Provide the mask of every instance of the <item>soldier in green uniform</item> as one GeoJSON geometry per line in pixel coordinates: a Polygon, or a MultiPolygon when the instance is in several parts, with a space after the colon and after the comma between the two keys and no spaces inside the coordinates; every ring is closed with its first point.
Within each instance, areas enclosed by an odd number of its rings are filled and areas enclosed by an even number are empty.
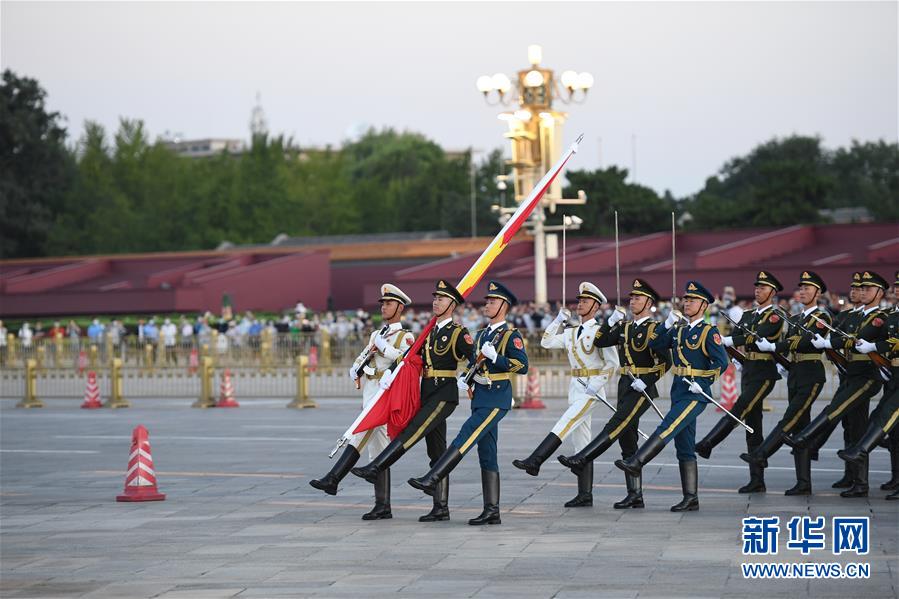
{"type": "MultiPolygon", "coordinates": [[[[767,459],[783,445],[783,435],[803,428],[809,423],[811,406],[820,393],[826,381],[826,376],[821,351],[810,344],[813,336],[806,331],[825,331],[823,321],[830,324],[830,318],[827,312],[818,307],[818,298],[827,291],[825,283],[818,274],[812,271],[804,271],[800,277],[798,289],[800,301],[805,305],[802,313],[796,316],[796,322],[789,322],[785,338],[774,343],[762,338],[755,342],[761,351],[789,352],[792,365],[787,378],[788,406],[782,418],[759,446],[739,457],[760,471],[767,467],[767,459]]],[[[793,450],[797,481],[796,485],[786,491],[785,495],[806,495],[811,493],[810,466],[810,454],[808,449],[793,450]]]]}
{"type": "MultiPolygon", "coordinates": [[[[887,443],[891,464],[891,479],[880,486],[882,490],[894,491],[885,498],[891,500],[899,499],[899,429],[897,425],[899,421],[899,302],[887,313],[886,338],[875,343],[864,339],[857,340],[855,346],[858,351],[864,354],[876,352],[890,360],[890,376],[884,387],[884,395],[871,415],[868,428],[860,441],[851,447],[838,451],[838,456],[845,461],[855,463],[856,468],[866,468],[869,453],[884,436],[888,435],[887,443]]],[[[896,271],[893,287],[894,299],[899,300],[899,271],[896,271]]]]}
{"type": "MultiPolygon", "coordinates": [[[[784,325],[782,317],[773,309],[777,293],[783,290],[783,286],[772,273],[763,270],[758,273],[755,283],[755,299],[758,306],[755,310],[744,312],[732,335],[723,338],[724,347],[745,346],[746,361],[742,368],[741,393],[731,411],[751,427],[753,432],[746,432],[747,449],[749,454],[762,444],[764,437],[762,429],[762,405],[764,398],[770,394],[781,375],[771,353],[762,351],[756,343],[761,340],[775,342],[779,340],[784,325]]],[[[712,449],[724,440],[737,425],[733,419],[726,415],[721,417],[708,434],[696,444],[696,453],[707,460],[710,456],[712,449]]],[[[750,482],[738,490],[739,493],[765,492],[764,469],[757,464],[750,463],[750,482]]]]}
{"type": "MultiPolygon", "coordinates": [[[[659,299],[658,293],[644,280],[638,278],[633,281],[629,305],[634,320],[625,322],[623,313],[616,309],[602,326],[594,338],[594,345],[598,347],[617,347],[621,366],[616,410],[597,437],[575,454],[568,456],[561,456],[557,459],[579,477],[585,467],[591,467],[593,461],[618,441],[624,460],[636,454],[638,438],[637,430],[640,417],[650,406],[647,396],[653,399],[659,398],[656,384],[667,368],[664,352],[657,353],[650,345],[659,323],[652,319],[652,309],[659,299]]],[[[613,504],[614,509],[644,508],[641,474],[625,473],[627,494],[624,499],[613,504]]]]}
{"type": "MultiPolygon", "coordinates": [[[[446,280],[439,280],[433,293],[432,312],[436,322],[421,350],[422,361],[421,406],[417,414],[400,434],[367,466],[352,468],[351,473],[375,484],[380,473],[388,468],[424,437],[426,441],[428,455],[432,467],[446,449],[446,420],[458,406],[459,392],[456,382],[456,372],[460,361],[467,360],[471,353],[473,341],[467,329],[453,322],[452,317],[454,310],[465,301],[458,290],[446,280]]],[[[420,517],[419,521],[428,522],[449,520],[448,499],[448,477],[444,477],[433,497],[433,508],[429,513],[420,517]]]]}
{"type": "MultiPolygon", "coordinates": [[[[813,346],[819,349],[829,348],[850,350],[845,382],[837,391],[828,407],[798,434],[785,436],[785,442],[793,448],[804,449],[817,440],[821,444],[833,431],[839,421],[849,409],[864,405],[866,415],[870,399],[880,391],[882,383],[878,368],[867,354],[858,351],[854,343],[859,339],[877,343],[886,339],[886,315],[878,306],[888,287],[886,281],[874,271],[864,271],[861,277],[860,297],[864,307],[859,316],[850,322],[847,330],[832,332],[827,338],[817,335],[812,341],[813,346]]],[[[853,469],[853,486],[841,493],[841,497],[868,497],[867,467],[853,469]]],[[[864,429],[850,442],[853,446],[864,434],[864,429]]]]}

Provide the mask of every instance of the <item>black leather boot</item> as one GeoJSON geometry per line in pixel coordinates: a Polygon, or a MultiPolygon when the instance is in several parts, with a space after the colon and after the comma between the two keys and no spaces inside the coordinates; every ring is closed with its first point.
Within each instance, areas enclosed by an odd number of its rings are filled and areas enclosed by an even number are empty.
{"type": "Polygon", "coordinates": [[[578,475],[578,492],[576,496],[563,505],[568,508],[577,507],[591,507],[593,503],[592,489],[593,485],[593,462],[591,461],[584,467],[578,475]]]}
{"type": "Polygon", "coordinates": [[[784,443],[793,449],[807,447],[817,435],[830,426],[826,412],[822,412],[815,417],[805,428],[793,435],[785,434],[782,437],[784,443]]]}
{"type": "Polygon", "coordinates": [[[481,473],[484,508],[482,512],[479,516],[468,521],[468,525],[501,524],[499,508],[500,482],[499,477],[499,472],[486,470],[481,469],[481,473]]]}
{"type": "Polygon", "coordinates": [[[375,486],[375,505],[373,509],[362,516],[362,520],[368,520],[391,519],[392,515],[390,501],[390,469],[380,471],[375,486]]]}
{"type": "Polygon", "coordinates": [[[890,494],[885,497],[886,500],[899,500],[899,490],[897,490],[890,494]]]}
{"type": "Polygon", "coordinates": [[[856,463],[847,461],[844,465],[844,473],[841,478],[832,484],[832,488],[837,489],[846,489],[851,488],[855,479],[855,475],[856,463]]]}
{"type": "Polygon", "coordinates": [[[550,432],[532,453],[529,457],[523,460],[515,460],[511,463],[517,468],[525,471],[532,476],[538,476],[541,465],[549,458],[549,456],[558,449],[562,442],[560,438],[554,434],[550,432]]]}
{"type": "Polygon", "coordinates": [[[615,461],[615,465],[629,474],[636,476],[641,474],[642,467],[656,456],[664,448],[665,443],[661,438],[658,432],[654,432],[644,444],[639,448],[635,454],[626,460],[620,459],[615,461]]]}
{"type": "Polygon", "coordinates": [[[764,468],[756,464],[749,464],[750,476],[750,480],[748,484],[738,489],[738,493],[742,494],[767,492],[764,479],[764,468]]]}
{"type": "Polygon", "coordinates": [[[448,498],[449,480],[447,475],[437,483],[437,490],[434,496],[433,507],[431,511],[427,514],[419,517],[419,522],[425,522],[448,521],[450,517],[448,506],[448,498]]]}
{"type": "Polygon", "coordinates": [[[869,467],[867,454],[865,454],[860,463],[854,463],[854,478],[852,486],[848,489],[840,493],[840,496],[846,498],[860,498],[867,497],[869,492],[868,477],[868,473],[869,467]]]}
{"type": "Polygon", "coordinates": [[[387,447],[368,465],[361,467],[352,468],[351,472],[355,475],[364,479],[372,484],[376,484],[380,472],[387,469],[395,463],[407,451],[403,448],[403,444],[398,438],[389,443],[387,447]]]}
{"type": "Polygon", "coordinates": [[[437,494],[437,484],[450,473],[461,460],[463,455],[457,448],[450,446],[441,456],[427,474],[419,478],[411,478],[407,481],[409,485],[424,492],[432,497],[437,494]]]}
{"type": "Polygon", "coordinates": [[[679,466],[684,499],[669,509],[673,512],[696,511],[699,509],[698,490],[698,465],[694,459],[689,461],[679,461],[679,466]]]}
{"type": "Polygon", "coordinates": [[[891,432],[888,438],[887,449],[889,450],[891,466],[891,476],[890,480],[880,486],[881,490],[895,491],[899,490],[899,427],[895,427],[891,432]]]}
{"type": "Polygon", "coordinates": [[[703,439],[696,443],[695,450],[697,454],[705,459],[709,459],[713,449],[727,437],[737,424],[728,416],[723,416],[703,439]]]}
{"type": "Polygon", "coordinates": [[[785,496],[803,496],[812,494],[811,477],[811,464],[810,449],[794,449],[794,460],[797,482],[793,487],[785,491],[785,496]]]}
{"type": "Polygon", "coordinates": [[[763,469],[768,467],[767,459],[777,451],[783,444],[783,432],[781,427],[775,427],[759,446],[749,452],[740,454],[739,458],[751,465],[756,465],[763,469]]]}
{"type": "Polygon", "coordinates": [[[331,495],[336,495],[339,483],[347,474],[360,457],[360,454],[354,446],[351,445],[346,448],[332,468],[327,474],[320,479],[314,479],[308,482],[313,487],[323,491],[331,495]]]}
{"type": "Polygon", "coordinates": [[[607,433],[601,433],[586,446],[582,450],[571,456],[559,456],[558,461],[571,470],[575,475],[579,474],[586,464],[590,463],[607,450],[614,442],[607,433]]]}
{"type": "Polygon", "coordinates": [[[871,426],[860,440],[852,446],[838,451],[836,455],[847,462],[853,462],[857,464],[861,464],[878,443],[883,434],[882,428],[871,426]]]}
{"type": "Polygon", "coordinates": [[[627,473],[625,475],[627,491],[627,496],[622,500],[613,504],[614,509],[633,509],[644,508],[644,503],[642,493],[642,477],[639,475],[635,476],[627,473]]]}

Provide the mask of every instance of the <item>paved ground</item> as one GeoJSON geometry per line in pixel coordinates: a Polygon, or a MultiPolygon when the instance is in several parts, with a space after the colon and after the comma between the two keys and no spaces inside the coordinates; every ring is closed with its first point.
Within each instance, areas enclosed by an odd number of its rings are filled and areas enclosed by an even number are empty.
{"type": "MultiPolygon", "coordinates": [[[[335,498],[310,488],[307,481],[328,469],[327,451],[355,415],[356,401],[324,401],[318,410],[286,410],[284,401],[248,403],[236,410],[192,410],[186,402],[142,400],[133,408],[116,412],[77,410],[77,402],[51,402],[46,410],[15,410],[12,402],[0,402],[0,593],[4,597],[227,597],[324,596],[483,597],[744,597],[896,597],[899,582],[899,502],[885,502],[877,486],[869,499],[843,500],[829,488],[843,468],[835,453],[838,432],[816,465],[813,478],[819,493],[810,498],[785,498],[781,491],[793,483],[790,454],[775,455],[767,476],[769,493],[743,497],[733,492],[748,476],[738,457],[744,435],[735,433],[710,461],[700,461],[701,511],[678,516],[667,509],[681,497],[673,448],[667,448],[645,472],[647,510],[615,511],[609,505],[623,496],[622,476],[607,453],[597,464],[594,508],[565,510],[561,504],[575,493],[574,477],[553,460],[536,480],[505,464],[530,452],[564,408],[562,401],[550,402],[548,410],[512,413],[500,426],[503,525],[471,528],[464,521],[480,512],[481,502],[476,456],[469,456],[454,473],[450,498],[453,520],[424,526],[416,518],[430,507],[428,498],[404,484],[407,477],[424,473],[424,447],[417,448],[394,468],[393,521],[363,522],[358,518],[371,504],[371,486],[350,475],[335,498]],[[818,552],[805,559],[814,563],[864,561],[871,565],[870,579],[825,581],[745,580],[741,573],[741,518],[748,515],[870,516],[872,524],[871,555],[860,558],[818,552]],[[139,423],[148,427],[164,502],[129,504],[114,501],[122,489],[131,429],[139,423]]],[[[880,449],[872,457],[872,482],[888,479],[888,456],[880,449]]],[[[779,555],[766,561],[802,561],[801,554],[787,550],[783,524],[779,555]]],[[[717,415],[707,410],[698,429],[707,432],[717,415]]],[[[464,405],[450,421],[450,432],[457,430],[466,410],[464,405]]],[[[650,433],[657,418],[646,415],[642,428],[650,433]]],[[[606,418],[597,411],[595,431],[606,418]]]]}

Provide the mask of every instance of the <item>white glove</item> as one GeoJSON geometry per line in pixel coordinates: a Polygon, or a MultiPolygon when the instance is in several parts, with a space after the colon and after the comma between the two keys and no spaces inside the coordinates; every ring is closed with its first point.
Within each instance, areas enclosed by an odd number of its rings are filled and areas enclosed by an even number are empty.
{"type": "Polygon", "coordinates": [[[603,383],[602,380],[598,380],[588,384],[585,391],[589,396],[594,396],[599,394],[603,387],[603,383]]]}
{"type": "Polygon", "coordinates": [[[812,345],[817,349],[823,349],[828,348],[828,349],[832,348],[831,344],[829,339],[825,339],[818,334],[811,340],[812,345]]]}
{"type": "Polygon", "coordinates": [[[726,347],[733,347],[734,343],[732,337],[730,336],[726,336],[722,337],[722,344],[726,347]]]}
{"type": "Polygon", "coordinates": [[[861,353],[866,354],[877,351],[876,344],[862,339],[858,339],[855,344],[856,350],[861,353]]]}
{"type": "Polygon", "coordinates": [[[379,381],[379,386],[382,390],[386,390],[389,388],[392,377],[392,371],[386,371],[382,376],[379,381]]]}
{"type": "Polygon", "coordinates": [[[673,327],[677,322],[679,318],[675,311],[673,309],[669,314],[664,323],[665,327],[669,329],[673,327]]]}
{"type": "Polygon", "coordinates": [[[615,309],[612,313],[607,319],[607,323],[609,327],[614,327],[614,325],[624,319],[625,315],[621,310],[615,309]]]}
{"type": "Polygon", "coordinates": [[[366,366],[362,368],[363,372],[363,373],[371,376],[375,374],[376,372],[375,368],[369,365],[366,366]]]}
{"type": "Polygon", "coordinates": [[[732,358],[731,361],[735,368],[738,372],[742,371],[742,364],[737,360],[732,358]]]}
{"type": "Polygon", "coordinates": [[[468,390],[469,388],[468,384],[464,381],[465,376],[464,374],[460,374],[457,378],[457,385],[458,389],[463,390],[468,390]]]}
{"type": "Polygon", "coordinates": [[[350,379],[354,381],[359,378],[356,373],[358,366],[355,364],[349,368],[349,375],[350,379]]]}
{"type": "Polygon", "coordinates": [[[482,374],[478,374],[474,376],[474,381],[479,384],[490,387],[491,383],[490,379],[486,376],[482,374]]]}
{"type": "Polygon", "coordinates": [[[700,396],[704,392],[701,386],[695,381],[688,383],[689,388],[690,392],[696,394],[700,394],[700,396]]]}
{"type": "Polygon", "coordinates": [[[788,375],[788,371],[785,367],[778,363],[776,365],[777,372],[782,376],[780,377],[786,378],[788,375]]]}
{"type": "Polygon", "coordinates": [[[498,356],[498,354],[491,342],[487,342],[481,347],[480,351],[486,358],[495,363],[498,356]]]}
{"type": "Polygon", "coordinates": [[[375,345],[379,352],[383,354],[384,350],[388,347],[388,343],[386,338],[385,338],[380,335],[376,335],[374,341],[375,345]]]}
{"type": "Polygon", "coordinates": [[[639,393],[643,393],[647,388],[646,383],[639,378],[635,378],[631,383],[630,387],[639,393]]]}
{"type": "Polygon", "coordinates": [[[760,339],[756,342],[756,346],[762,351],[767,352],[773,352],[776,348],[775,344],[765,339],[760,339]]]}
{"type": "Polygon", "coordinates": [[[570,311],[566,308],[562,308],[555,318],[554,322],[557,324],[568,321],[570,319],[571,315],[570,311]]]}

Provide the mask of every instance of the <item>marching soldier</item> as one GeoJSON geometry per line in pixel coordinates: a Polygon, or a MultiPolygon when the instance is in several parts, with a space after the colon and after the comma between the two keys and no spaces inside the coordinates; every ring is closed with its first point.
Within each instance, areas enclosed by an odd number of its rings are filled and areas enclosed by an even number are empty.
{"type": "MultiPolygon", "coordinates": [[[[479,516],[468,521],[469,525],[500,524],[499,502],[500,486],[497,456],[498,423],[512,407],[512,388],[511,377],[515,374],[527,374],[528,360],[520,332],[508,325],[505,319],[509,311],[517,302],[516,298],[501,282],[489,282],[484,311],[490,322],[488,327],[479,331],[474,345],[479,349],[476,357],[473,352],[468,364],[477,369],[472,398],[472,413],[450,446],[425,475],[408,481],[409,485],[435,497],[440,485],[473,445],[477,444],[481,473],[484,508],[479,516]]],[[[469,389],[463,375],[458,380],[459,388],[469,389]]]]}
{"type": "MultiPolygon", "coordinates": [[[[446,449],[446,420],[458,406],[459,392],[456,382],[456,370],[460,361],[468,359],[472,349],[472,339],[466,328],[453,322],[452,317],[456,307],[465,302],[457,289],[446,280],[439,280],[433,293],[432,308],[433,317],[437,320],[421,350],[422,364],[422,373],[419,411],[402,432],[366,466],[352,469],[352,473],[376,485],[380,475],[424,437],[428,454],[432,467],[446,449]]],[[[427,514],[420,517],[419,521],[428,522],[449,520],[448,499],[448,479],[444,478],[434,495],[433,509],[427,514]]]]}
{"type": "MultiPolygon", "coordinates": [[[[758,306],[755,310],[744,312],[732,335],[723,338],[724,347],[746,346],[746,361],[742,367],[741,392],[732,409],[733,413],[750,426],[754,432],[746,432],[747,449],[750,453],[763,443],[762,420],[762,405],[764,398],[770,394],[781,375],[772,354],[761,350],[758,341],[776,342],[779,338],[784,324],[782,319],[773,308],[777,293],[783,290],[783,286],[772,273],[762,270],[757,275],[754,288],[755,300],[758,306]]],[[[696,444],[696,453],[706,459],[710,457],[712,450],[726,438],[737,424],[731,417],[724,415],[706,436],[696,444]]],[[[764,469],[757,463],[750,463],[750,482],[738,489],[739,493],[765,492],[764,469]]]]}
{"type": "MultiPolygon", "coordinates": [[[[899,429],[896,425],[899,421],[899,302],[887,314],[886,338],[874,343],[860,338],[855,344],[858,351],[865,354],[876,352],[889,358],[891,378],[884,384],[884,395],[871,415],[868,428],[860,441],[851,447],[838,451],[838,456],[845,461],[855,463],[856,468],[866,468],[869,453],[885,435],[888,435],[887,446],[890,455],[891,467],[891,479],[880,486],[882,490],[894,491],[885,498],[891,500],[899,499],[899,429]]],[[[894,298],[899,301],[899,271],[896,271],[893,287],[894,298]]]]}
{"type": "MultiPolygon", "coordinates": [[[[860,298],[864,305],[862,312],[848,323],[847,330],[832,332],[825,338],[817,334],[811,343],[817,348],[843,349],[850,350],[845,381],[838,389],[829,405],[799,433],[785,437],[785,442],[793,448],[804,449],[817,440],[819,447],[828,438],[848,410],[864,405],[866,417],[869,400],[879,392],[882,383],[878,369],[867,354],[859,351],[854,344],[857,339],[878,343],[886,339],[886,315],[879,307],[879,303],[888,287],[886,282],[877,272],[865,271],[861,277],[860,298]]],[[[868,497],[867,465],[866,461],[860,468],[852,468],[854,478],[852,487],[840,493],[841,497],[868,497]]],[[[850,440],[853,446],[865,433],[864,429],[850,440]]]]}
{"type": "MultiPolygon", "coordinates": [[[[575,451],[580,452],[591,440],[591,412],[598,402],[594,396],[605,397],[605,384],[616,371],[619,364],[617,352],[610,347],[596,348],[599,337],[599,324],[595,317],[606,298],[596,286],[588,282],[582,282],[579,286],[577,313],[580,319],[580,326],[560,331],[571,315],[563,306],[556,318],[547,328],[541,340],[541,347],[548,349],[566,349],[571,367],[571,379],[568,392],[568,408],[550,432],[529,457],[523,460],[514,460],[513,465],[533,476],[537,476],[541,466],[560,445],[565,437],[570,435],[575,451]]],[[[565,503],[565,507],[579,507],[592,506],[593,465],[591,461],[575,472],[578,478],[578,492],[576,497],[565,503]]]]}
{"type": "MultiPolygon", "coordinates": [[[[390,283],[381,286],[380,310],[384,325],[379,331],[373,331],[365,350],[357,357],[349,371],[350,378],[362,389],[363,408],[367,407],[379,390],[379,380],[387,369],[413,342],[413,335],[402,328],[401,323],[403,308],[412,302],[402,290],[390,283]]],[[[385,424],[354,436],[330,472],[320,479],[310,480],[310,485],[332,495],[336,494],[338,484],[359,459],[361,450],[367,445],[370,459],[378,455],[389,443],[385,424]]],[[[380,472],[375,482],[375,507],[362,516],[363,520],[388,519],[392,517],[390,502],[390,470],[380,472]]]]}
{"type": "MultiPolygon", "coordinates": [[[[610,448],[617,439],[621,448],[623,459],[629,459],[637,450],[637,428],[640,417],[651,406],[647,397],[654,399],[659,396],[655,385],[667,367],[664,358],[649,346],[651,339],[655,338],[658,324],[652,317],[652,309],[659,299],[658,293],[643,279],[635,279],[632,284],[629,305],[634,320],[625,322],[623,312],[616,309],[596,334],[594,344],[603,347],[617,347],[621,368],[618,384],[618,398],[616,411],[596,438],[572,456],[560,456],[558,460],[580,477],[580,473],[588,469],[592,476],[593,460],[610,448]]],[[[625,474],[627,496],[622,500],[613,504],[614,509],[644,508],[641,474],[625,474]]]]}
{"type": "MultiPolygon", "coordinates": [[[[783,445],[783,435],[803,428],[811,421],[810,412],[812,404],[820,393],[826,381],[825,371],[821,351],[812,345],[812,335],[806,331],[825,331],[823,322],[830,323],[830,318],[827,312],[818,308],[818,298],[827,291],[825,283],[818,274],[812,271],[804,271],[799,279],[798,295],[805,308],[796,318],[797,322],[789,322],[785,338],[773,343],[765,339],[757,339],[756,344],[759,349],[766,352],[789,352],[792,366],[787,377],[788,405],[783,416],[760,445],[739,457],[760,473],[767,467],[767,459],[783,445]]],[[[809,449],[794,450],[794,459],[797,481],[795,486],[785,492],[786,496],[811,494],[810,466],[809,449]]]]}
{"type": "Polygon", "coordinates": [[[704,322],[705,311],[714,298],[710,292],[697,281],[688,281],[684,298],[684,311],[688,324],[675,327],[681,316],[673,310],[651,338],[649,345],[659,353],[671,349],[673,358],[671,396],[671,409],[651,436],[629,459],[615,460],[615,465],[632,476],[639,476],[643,467],[658,454],[669,441],[674,438],[683,492],[683,500],[670,508],[672,512],[694,511],[699,509],[698,490],[698,475],[695,450],[695,421],[708,404],[705,395],[710,396],[712,383],[728,365],[728,358],[717,328],[704,322]]]}

